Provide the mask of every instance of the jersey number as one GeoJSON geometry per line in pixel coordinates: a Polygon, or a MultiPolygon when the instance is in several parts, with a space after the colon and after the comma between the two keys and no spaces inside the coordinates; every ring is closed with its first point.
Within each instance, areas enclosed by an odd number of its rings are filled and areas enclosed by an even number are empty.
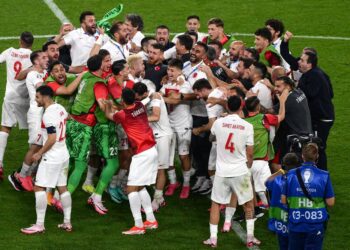
{"type": "Polygon", "coordinates": [[[66,120],[60,122],[59,129],[60,131],[59,142],[64,140],[66,136],[66,132],[65,134],[66,129],[65,128],[67,119],[64,119],[66,120]]]}
{"type": "Polygon", "coordinates": [[[16,73],[15,76],[16,78],[17,76],[21,71],[22,69],[22,63],[20,61],[16,61],[14,64],[13,68],[15,73],[16,73]]]}
{"type": "Polygon", "coordinates": [[[230,133],[226,142],[225,146],[225,150],[228,150],[232,153],[234,153],[235,148],[234,147],[234,143],[232,142],[233,138],[233,133],[230,133]]]}

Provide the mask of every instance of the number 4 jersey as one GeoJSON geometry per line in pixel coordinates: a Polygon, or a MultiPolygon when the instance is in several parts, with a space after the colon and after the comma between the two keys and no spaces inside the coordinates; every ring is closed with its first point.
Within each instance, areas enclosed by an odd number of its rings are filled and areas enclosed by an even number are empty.
{"type": "Polygon", "coordinates": [[[222,177],[231,177],[240,176],[248,173],[246,151],[246,146],[254,146],[254,135],[253,126],[249,123],[245,121],[235,114],[234,114],[221,118],[217,119],[214,123],[211,129],[211,133],[216,136],[217,148],[216,175],[222,177]]]}
{"type": "Polygon", "coordinates": [[[6,62],[7,72],[7,81],[6,86],[5,101],[19,104],[28,102],[28,92],[24,80],[22,81],[15,80],[16,75],[21,71],[30,67],[32,64],[30,60],[30,55],[32,51],[28,49],[22,48],[16,49],[11,47],[0,54],[0,63],[6,62]]]}
{"type": "Polygon", "coordinates": [[[69,154],[66,145],[65,141],[66,133],[66,123],[68,115],[64,107],[59,104],[53,104],[47,107],[43,115],[42,120],[42,124],[41,124],[43,139],[43,144],[45,144],[48,138],[48,133],[56,133],[56,141],[54,145],[43,155],[43,161],[55,163],[62,162],[69,159],[69,154]]]}

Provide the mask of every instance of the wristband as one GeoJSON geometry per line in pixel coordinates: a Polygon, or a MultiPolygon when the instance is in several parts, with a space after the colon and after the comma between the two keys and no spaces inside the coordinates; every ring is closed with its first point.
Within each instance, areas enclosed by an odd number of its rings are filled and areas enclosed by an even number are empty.
{"type": "Polygon", "coordinates": [[[95,40],[95,44],[102,46],[103,40],[103,35],[100,35],[96,41],[95,40]]]}

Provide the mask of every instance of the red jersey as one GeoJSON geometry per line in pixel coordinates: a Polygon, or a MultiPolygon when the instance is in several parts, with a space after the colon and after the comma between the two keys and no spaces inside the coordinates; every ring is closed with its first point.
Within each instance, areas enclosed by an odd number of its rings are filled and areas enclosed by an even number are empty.
{"type": "Polygon", "coordinates": [[[121,86],[113,76],[108,78],[108,90],[112,97],[116,100],[121,98],[122,89],[127,88],[132,89],[134,85],[134,82],[130,80],[126,81],[123,82],[123,86],[121,86]]]}
{"type": "Polygon", "coordinates": [[[153,134],[153,132],[149,124],[147,117],[147,113],[146,109],[142,103],[137,100],[134,105],[129,108],[120,111],[114,114],[113,119],[116,123],[120,123],[124,130],[127,135],[129,142],[135,154],[138,154],[151,148],[156,144],[153,134]]]}

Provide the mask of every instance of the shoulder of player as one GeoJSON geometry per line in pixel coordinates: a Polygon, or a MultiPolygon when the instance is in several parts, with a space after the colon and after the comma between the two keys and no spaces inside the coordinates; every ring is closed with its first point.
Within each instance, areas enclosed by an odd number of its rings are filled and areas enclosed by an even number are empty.
{"type": "Polygon", "coordinates": [[[154,100],[160,100],[161,98],[161,94],[157,92],[155,92],[151,94],[151,99],[154,100]]]}

